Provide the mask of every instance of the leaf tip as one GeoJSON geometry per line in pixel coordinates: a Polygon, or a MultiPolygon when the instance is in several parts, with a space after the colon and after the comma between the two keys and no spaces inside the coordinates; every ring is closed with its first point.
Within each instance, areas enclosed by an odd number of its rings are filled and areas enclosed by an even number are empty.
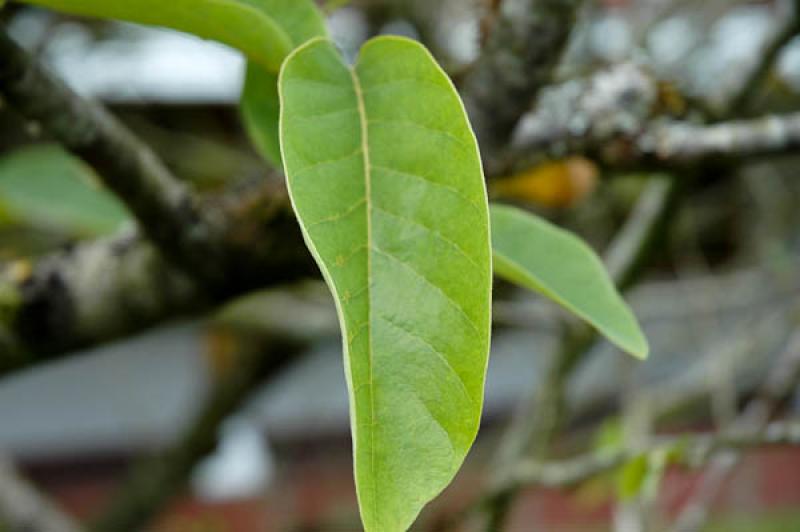
{"type": "Polygon", "coordinates": [[[635,339],[624,349],[636,358],[643,361],[648,358],[650,351],[649,342],[641,329],[637,327],[637,334],[635,339]]]}

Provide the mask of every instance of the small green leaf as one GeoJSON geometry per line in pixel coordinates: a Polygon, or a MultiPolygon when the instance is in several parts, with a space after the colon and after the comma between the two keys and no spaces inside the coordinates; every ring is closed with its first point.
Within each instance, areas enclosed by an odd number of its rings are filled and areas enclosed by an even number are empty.
{"type": "Polygon", "coordinates": [[[638,455],[627,462],[618,470],[617,477],[617,495],[619,499],[624,501],[635,499],[641,492],[645,484],[648,475],[649,467],[649,459],[647,454],[643,453],[638,455]]]}
{"type": "Polygon", "coordinates": [[[492,235],[494,258],[494,268],[497,275],[509,281],[542,294],[586,321],[622,349],[640,358],[647,358],[648,345],[635,317],[615,288],[601,261],[589,246],[572,234],[534,215],[516,208],[494,204],[491,208],[492,235]]]}
{"type": "Polygon", "coordinates": [[[652,500],[656,498],[667,467],[670,463],[669,450],[661,448],[657,448],[650,451],[639,454],[627,462],[616,471],[617,497],[621,500],[626,501],[635,499],[652,500]]]}
{"type": "Polygon", "coordinates": [[[163,26],[221,42],[242,51],[251,59],[271,71],[277,72],[284,58],[292,50],[292,43],[286,31],[258,5],[268,1],[244,0],[20,0],[26,3],[39,5],[71,14],[120,20],[148,25],[163,26]]]}
{"type": "Polygon", "coordinates": [[[490,332],[491,263],[486,192],[477,145],[462,104],[450,80],[423,46],[399,37],[381,37],[366,43],[355,66],[349,69],[331,42],[318,38],[294,51],[284,64],[279,83],[281,99],[281,147],[291,198],[306,240],[334,296],[340,318],[351,409],[356,484],[363,524],[368,532],[393,532],[407,529],[423,506],[452,481],[476,435],[481,411],[490,332]]]}
{"type": "Polygon", "coordinates": [[[70,236],[98,236],[108,234],[116,230],[129,219],[128,213],[116,197],[103,188],[85,166],[64,152],[61,148],[51,145],[42,145],[20,149],[0,159],[0,205],[9,222],[57,230],[70,236]]]}
{"type": "MultiPolygon", "coordinates": [[[[241,113],[247,132],[257,150],[264,158],[277,166],[281,166],[281,159],[278,130],[279,110],[279,101],[277,87],[278,71],[266,68],[250,60],[248,64],[241,101],[241,113]]],[[[286,33],[293,48],[315,37],[323,37],[327,35],[324,18],[311,0],[243,0],[271,16],[286,33]]]]}
{"type": "Polygon", "coordinates": [[[599,454],[610,452],[615,452],[624,447],[624,432],[622,423],[619,417],[614,416],[605,419],[595,434],[592,448],[594,453],[599,454]]]}

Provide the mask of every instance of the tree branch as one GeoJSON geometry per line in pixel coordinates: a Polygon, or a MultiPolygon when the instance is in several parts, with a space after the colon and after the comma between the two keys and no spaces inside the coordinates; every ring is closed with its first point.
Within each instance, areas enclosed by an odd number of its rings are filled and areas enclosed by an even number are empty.
{"type": "Polygon", "coordinates": [[[173,176],[152,151],[101,106],[80,97],[44,68],[4,33],[0,31],[0,96],[25,118],[38,124],[71,152],[95,169],[104,183],[122,199],[134,215],[148,238],[158,245],[166,257],[212,287],[224,282],[225,274],[224,246],[221,240],[224,233],[223,221],[215,211],[202,205],[184,184],[173,176]]]}
{"type": "Polygon", "coordinates": [[[786,0],[777,6],[789,12],[784,14],[785,22],[781,29],[767,45],[758,64],[746,77],[741,87],[727,104],[727,108],[733,110],[738,114],[749,111],[752,107],[758,90],[763,84],[769,73],[773,68],[778,56],[785,46],[800,30],[800,0],[786,0]]]}
{"type": "Polygon", "coordinates": [[[791,445],[800,445],[800,421],[774,422],[761,434],[722,433],[718,434],[704,434],[656,439],[654,445],[642,451],[621,450],[603,453],[593,453],[563,461],[538,462],[533,460],[526,460],[519,464],[511,481],[518,485],[533,485],[552,488],[562,488],[571,487],[599,475],[612,471],[638,456],[662,449],[680,448],[685,456],[683,463],[696,468],[704,464],[715,455],[722,451],[768,446],[791,445]]]}
{"type": "Polygon", "coordinates": [[[679,167],[700,162],[738,160],[755,157],[769,156],[797,152],[800,148],[800,113],[791,113],[784,115],[726,122],[704,126],[678,122],[664,122],[653,124],[643,131],[635,141],[632,157],[641,159],[646,166],[651,162],[655,167],[679,167]]]}
{"type": "MultiPolygon", "coordinates": [[[[795,332],[789,339],[780,356],[763,383],[756,397],[749,402],[742,413],[726,432],[741,438],[749,438],[755,441],[765,438],[781,438],[782,432],[776,429],[774,424],[768,425],[769,419],[783,400],[793,392],[800,378],[800,332],[795,332]]],[[[674,527],[677,532],[695,532],[701,529],[707,518],[709,507],[723,483],[732,473],[742,458],[739,452],[731,452],[715,459],[702,479],[693,496],[681,512],[674,527]]],[[[794,435],[800,437],[800,432],[797,425],[794,435]]]]}
{"type": "Polygon", "coordinates": [[[640,68],[630,64],[620,64],[582,80],[574,80],[548,88],[542,95],[536,109],[521,120],[510,146],[500,155],[487,163],[489,175],[511,174],[546,160],[581,154],[612,170],[674,171],[686,169],[701,163],[734,162],[749,158],[796,152],[800,147],[800,113],[725,122],[707,125],[657,116],[659,109],[659,86],[657,81],[640,68]]]}
{"type": "MultiPolygon", "coordinates": [[[[114,237],[85,243],[52,254],[32,264],[24,262],[11,265],[0,273],[0,321],[6,325],[9,338],[4,347],[0,333],[0,373],[63,355],[66,351],[92,345],[133,333],[171,317],[196,313],[223,300],[164,258],[161,252],[134,230],[114,237]],[[15,340],[18,345],[15,352],[8,346],[15,340]]],[[[227,261],[225,293],[232,297],[246,292],[315,274],[316,270],[302,242],[301,236],[281,185],[266,180],[226,193],[216,204],[231,226],[228,246],[239,251],[227,261]]]]}
{"type": "Polygon", "coordinates": [[[464,80],[462,94],[484,155],[505,144],[519,118],[530,105],[540,88],[550,81],[554,70],[568,41],[581,0],[504,0],[500,6],[488,39],[480,57],[464,80]]]}

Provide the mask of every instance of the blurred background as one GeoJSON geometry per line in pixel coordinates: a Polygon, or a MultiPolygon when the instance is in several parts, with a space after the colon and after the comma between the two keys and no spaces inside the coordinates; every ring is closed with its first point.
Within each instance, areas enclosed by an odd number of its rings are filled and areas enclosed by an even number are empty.
{"type": "MultiPolygon", "coordinates": [[[[188,312],[136,335],[80,350],[71,356],[5,377],[0,381],[0,461],[9,463],[9,475],[26,479],[69,515],[82,520],[102,513],[136,474],[148,476],[195,425],[231,364],[232,337],[224,324],[231,320],[278,320],[307,337],[281,370],[256,384],[258,390],[207,428],[220,440],[213,453],[193,452],[183,468],[189,484],[167,495],[147,530],[163,532],[356,531],[359,525],[353,482],[346,391],[333,304],[323,284],[312,275],[307,280],[243,297],[220,308],[188,312]]],[[[736,421],[789,348],[796,351],[800,298],[800,153],[784,153],[678,170],[691,175],[637,283],[626,293],[651,342],[651,357],[636,364],[604,341],[597,341],[564,377],[560,429],[550,447],[555,459],[630,445],[631,434],[666,435],[710,430],[736,421]],[[643,414],[637,404],[656,405],[643,414]]],[[[800,107],[800,40],[783,34],[794,15],[792,2],[715,0],[592,0],[582,7],[551,87],[540,92],[532,122],[543,114],[568,125],[576,138],[586,132],[575,106],[594,105],[621,134],[638,127],[642,116],[667,115],[692,121],[697,108],[715,117],[767,54],[778,53],[738,116],[743,118],[795,111],[800,107]],[[613,85],[633,72],[642,81],[617,92],[613,85]],[[780,50],[771,52],[777,35],[782,37],[780,50]]],[[[248,143],[237,111],[245,60],[236,52],[218,44],[167,30],[75,18],[13,4],[0,11],[7,32],[81,94],[99,100],[151,146],[176,174],[210,195],[275,175],[248,143]]],[[[706,486],[711,461],[697,467],[621,467],[574,483],[525,486],[516,493],[502,531],[668,530],[706,489],[701,531],[800,530],[800,449],[781,445],[744,451],[714,487],[706,486]],[[626,509],[634,498],[647,528],[625,528],[626,509]]],[[[124,233],[134,225],[124,205],[102,186],[92,171],[7,108],[0,105],[0,259],[11,274],[23,275],[35,261],[81,242],[124,233]]],[[[482,429],[473,452],[452,486],[423,513],[415,530],[478,529],[471,508],[485,497],[517,419],[540,396],[563,338],[565,317],[552,305],[527,292],[499,283],[495,291],[495,328],[482,429]]],[[[579,234],[602,255],[622,229],[635,230],[641,198],[675,176],[662,170],[609,171],[599,159],[548,143],[548,160],[510,169],[489,183],[494,198],[523,205],[579,234]]],[[[380,33],[403,34],[424,40],[457,81],[477,58],[486,17],[497,2],[474,0],[362,0],[328,5],[329,27],[338,45],[352,58],[365,38],[380,33]]],[[[793,380],[771,406],[780,417],[797,416],[800,400],[793,380]]],[[[106,279],[100,271],[87,272],[99,286],[106,279]]],[[[137,489],[159,491],[144,480],[137,489]]],[[[525,118],[517,134],[525,136],[525,118]]]]}

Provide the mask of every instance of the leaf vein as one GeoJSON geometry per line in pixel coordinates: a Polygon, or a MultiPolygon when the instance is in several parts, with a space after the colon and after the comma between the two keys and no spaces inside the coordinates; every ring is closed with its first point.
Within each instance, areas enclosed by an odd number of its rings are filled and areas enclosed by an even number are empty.
{"type": "Polygon", "coordinates": [[[371,249],[377,253],[386,257],[403,266],[426,284],[434,289],[462,316],[479,338],[483,337],[475,323],[468,315],[462,306],[459,304],[438,285],[429,279],[420,272],[410,263],[398,257],[392,253],[373,245],[371,249]]]}
{"type": "Polygon", "coordinates": [[[460,388],[469,402],[474,406],[474,401],[468,390],[467,386],[463,378],[453,366],[442,351],[438,349],[428,340],[419,334],[399,323],[390,317],[385,315],[376,316],[389,325],[400,331],[406,335],[422,343],[437,356],[437,357],[456,378],[460,385],[460,388]]]}
{"type": "MultiPolygon", "coordinates": [[[[363,158],[365,186],[367,246],[371,246],[372,239],[371,202],[371,170],[369,152],[367,119],[363,91],[358,75],[354,69],[349,69],[359,111],[359,119],[361,135],[361,151],[363,158]]],[[[375,427],[377,422],[375,405],[373,343],[371,331],[368,337],[368,357],[370,412],[371,421],[370,436],[370,460],[371,476],[374,480],[377,476],[376,472],[375,427]]],[[[372,266],[371,253],[367,251],[367,287],[372,286],[372,266]]],[[[373,505],[373,513],[377,515],[378,511],[378,502],[377,483],[373,480],[372,487],[373,495],[372,499],[373,505]]],[[[371,323],[372,311],[371,296],[368,302],[368,323],[371,323]]]]}
{"type": "Polygon", "coordinates": [[[334,164],[354,157],[361,154],[362,149],[360,146],[359,148],[348,154],[342,156],[315,162],[306,166],[295,171],[295,178],[297,178],[301,175],[309,171],[325,165],[334,164]]]}
{"type": "Polygon", "coordinates": [[[481,216],[481,209],[476,202],[468,197],[461,191],[457,188],[440,183],[422,175],[404,171],[381,165],[373,165],[373,168],[387,172],[399,176],[412,178],[438,188],[449,191],[449,192],[458,197],[472,207],[481,216]]]}
{"type": "Polygon", "coordinates": [[[306,225],[307,229],[310,229],[317,226],[339,221],[358,211],[359,208],[366,203],[366,198],[362,198],[341,212],[321,219],[306,225]]]}
{"type": "Polygon", "coordinates": [[[403,127],[409,127],[436,134],[444,137],[456,143],[461,147],[468,150],[472,147],[466,143],[464,139],[460,138],[446,130],[432,127],[416,122],[408,120],[399,120],[393,119],[389,120],[383,119],[381,120],[368,120],[368,124],[383,125],[391,125],[403,127]]]}
{"type": "Polygon", "coordinates": [[[388,210],[382,207],[375,205],[374,209],[394,218],[400,220],[418,227],[430,234],[434,236],[454,249],[462,256],[469,261],[472,266],[479,272],[482,271],[475,259],[468,255],[466,251],[458,244],[438,231],[418,221],[411,218],[388,210]]]}

